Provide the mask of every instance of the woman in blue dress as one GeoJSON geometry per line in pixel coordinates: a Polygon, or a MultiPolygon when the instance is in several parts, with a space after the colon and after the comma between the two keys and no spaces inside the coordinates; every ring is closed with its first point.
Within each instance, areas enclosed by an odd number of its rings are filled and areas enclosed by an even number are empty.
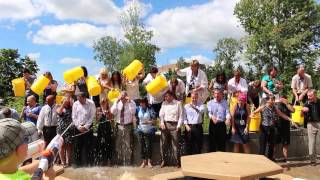
{"type": "Polygon", "coordinates": [[[248,143],[249,139],[249,134],[250,114],[250,108],[248,104],[247,103],[247,98],[246,94],[242,93],[238,96],[238,102],[233,109],[235,110],[231,112],[232,120],[232,135],[231,140],[234,144],[234,152],[238,153],[239,151],[240,153],[240,145],[242,145],[244,153],[250,153],[250,148],[248,143]]]}

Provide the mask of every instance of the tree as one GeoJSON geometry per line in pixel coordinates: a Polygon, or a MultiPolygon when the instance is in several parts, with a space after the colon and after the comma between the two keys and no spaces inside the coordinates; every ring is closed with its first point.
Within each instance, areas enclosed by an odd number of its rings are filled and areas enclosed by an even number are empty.
{"type": "Polygon", "coordinates": [[[9,96],[13,95],[11,81],[16,78],[21,77],[22,77],[23,73],[23,69],[25,68],[29,69],[31,73],[35,74],[39,70],[38,66],[35,61],[31,60],[28,56],[23,57],[25,58],[20,58],[20,54],[19,54],[17,49],[0,49],[0,98],[6,98],[9,96]]]}
{"type": "Polygon", "coordinates": [[[215,63],[214,65],[214,69],[216,69],[216,74],[223,71],[225,72],[227,78],[231,78],[233,75],[234,67],[234,63],[238,61],[237,56],[237,54],[239,54],[241,50],[241,46],[239,42],[235,39],[231,38],[224,38],[219,40],[216,46],[213,50],[213,51],[216,55],[215,63]]]}
{"type": "Polygon", "coordinates": [[[115,38],[109,37],[104,37],[95,42],[93,47],[96,54],[94,57],[95,60],[102,62],[113,71],[116,70],[121,70],[125,68],[132,60],[137,59],[141,61],[145,66],[145,71],[148,73],[152,66],[154,66],[156,62],[155,54],[161,49],[156,46],[150,42],[153,36],[153,32],[145,29],[143,22],[140,16],[141,12],[139,7],[134,1],[128,10],[124,11],[120,18],[121,22],[122,28],[125,34],[125,39],[121,41],[117,41],[115,38]]]}
{"type": "Polygon", "coordinates": [[[266,66],[274,65],[278,68],[281,79],[285,84],[286,90],[290,90],[290,85],[291,79],[296,69],[296,64],[304,64],[308,67],[314,67],[316,59],[319,55],[320,15],[319,10],[320,6],[313,0],[242,0],[236,5],[234,13],[239,19],[242,25],[249,36],[246,54],[252,65],[254,65],[260,74],[266,66]]]}
{"type": "Polygon", "coordinates": [[[116,40],[117,39],[109,36],[105,36],[94,42],[93,47],[95,54],[94,59],[101,62],[105,64],[109,70],[114,71],[120,67],[117,66],[120,59],[119,55],[121,52],[121,43],[116,40]]]}

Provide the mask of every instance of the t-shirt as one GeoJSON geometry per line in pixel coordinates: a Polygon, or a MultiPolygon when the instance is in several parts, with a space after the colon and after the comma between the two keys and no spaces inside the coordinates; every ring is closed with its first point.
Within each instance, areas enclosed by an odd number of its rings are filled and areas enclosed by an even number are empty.
{"type": "Polygon", "coordinates": [[[31,176],[25,172],[20,170],[17,170],[15,173],[11,174],[1,174],[0,172],[0,179],[3,180],[31,180],[31,176]]]}
{"type": "MultiPolygon", "coordinates": [[[[277,109],[278,109],[283,113],[289,117],[290,117],[291,113],[291,112],[284,103],[280,102],[278,103],[276,103],[276,105],[277,109]]],[[[287,120],[282,118],[282,117],[279,116],[278,119],[279,117],[279,121],[276,122],[278,122],[277,124],[281,126],[281,125],[286,124],[290,124],[290,121],[287,120]]]]}
{"type": "Polygon", "coordinates": [[[278,92],[275,86],[275,82],[271,79],[269,75],[265,75],[264,77],[263,75],[262,81],[266,81],[267,83],[266,88],[267,86],[268,91],[269,90],[274,94],[278,94],[278,92]]]}

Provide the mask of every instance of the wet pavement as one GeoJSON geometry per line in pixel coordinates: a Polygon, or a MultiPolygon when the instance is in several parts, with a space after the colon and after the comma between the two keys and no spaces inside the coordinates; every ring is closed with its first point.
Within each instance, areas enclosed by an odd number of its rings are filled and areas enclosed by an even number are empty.
{"type": "MultiPolygon", "coordinates": [[[[129,167],[117,167],[102,167],[80,168],[66,168],[64,173],[61,175],[69,179],[84,180],[117,180],[124,172],[129,172],[135,175],[138,180],[146,180],[151,179],[151,177],[157,174],[175,171],[180,170],[176,168],[172,167],[159,168],[161,166],[156,166],[151,169],[149,168],[140,168],[135,166],[129,167]]],[[[307,161],[291,161],[289,165],[282,163],[278,163],[284,167],[285,171],[284,173],[292,176],[296,178],[300,178],[310,180],[320,180],[320,164],[317,164],[317,166],[310,166],[307,161]]]]}

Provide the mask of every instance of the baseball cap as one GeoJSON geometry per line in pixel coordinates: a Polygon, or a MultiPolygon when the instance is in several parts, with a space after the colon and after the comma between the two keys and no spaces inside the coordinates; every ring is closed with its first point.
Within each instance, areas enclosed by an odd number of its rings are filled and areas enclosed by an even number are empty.
{"type": "Polygon", "coordinates": [[[28,139],[28,132],[26,131],[26,127],[25,127],[18,121],[14,119],[10,118],[0,119],[0,159],[6,158],[8,156],[14,151],[16,150],[16,148],[22,144],[27,143],[28,139]]]}

